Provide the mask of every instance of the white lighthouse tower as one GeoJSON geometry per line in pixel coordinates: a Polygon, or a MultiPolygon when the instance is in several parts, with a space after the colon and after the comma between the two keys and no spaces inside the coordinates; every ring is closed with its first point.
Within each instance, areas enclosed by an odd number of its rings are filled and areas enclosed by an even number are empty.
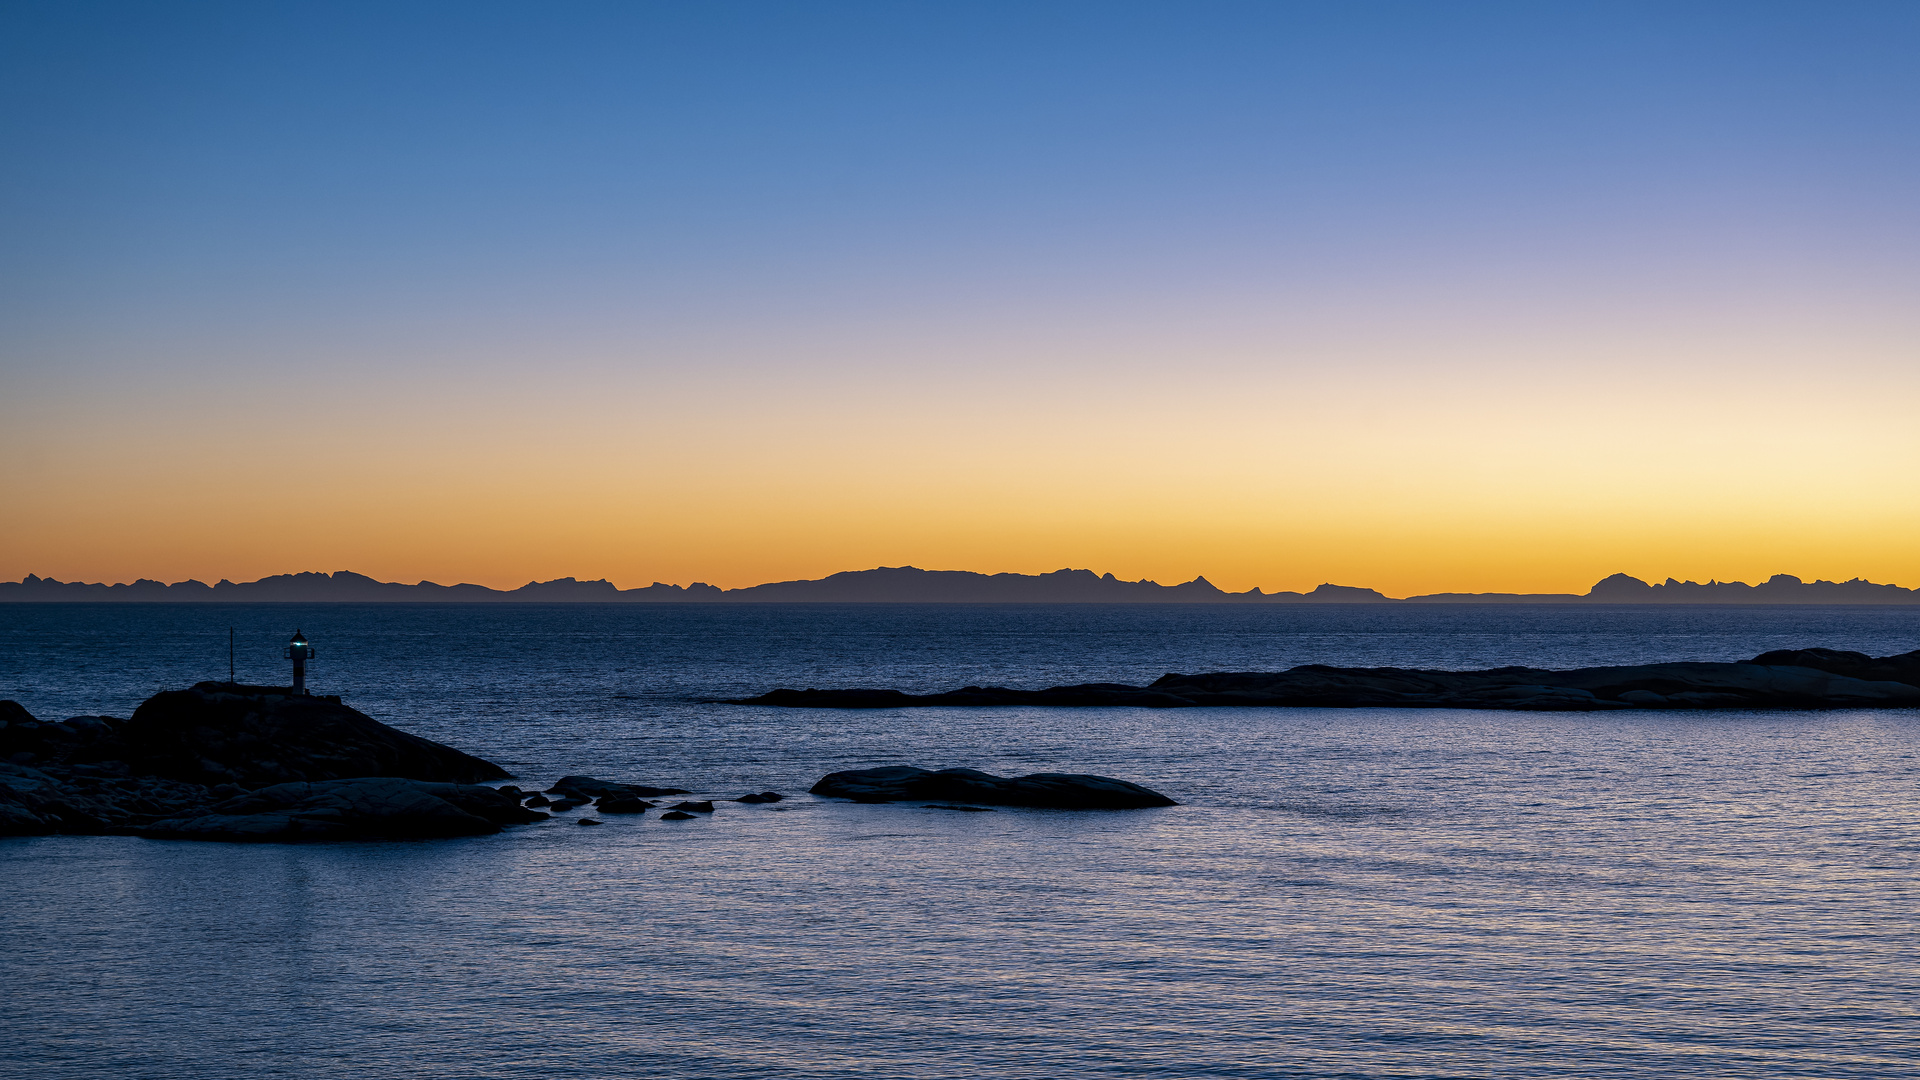
{"type": "Polygon", "coordinates": [[[295,696],[306,696],[305,677],[305,662],[314,657],[314,649],[298,628],[284,651],[285,657],[291,660],[293,665],[293,677],[292,688],[295,696]]]}

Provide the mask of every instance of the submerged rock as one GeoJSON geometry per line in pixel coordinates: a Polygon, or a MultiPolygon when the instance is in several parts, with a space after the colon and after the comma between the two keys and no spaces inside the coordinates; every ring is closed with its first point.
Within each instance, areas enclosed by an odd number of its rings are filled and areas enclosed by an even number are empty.
{"type": "Polygon", "coordinates": [[[667,821],[694,820],[696,815],[676,810],[671,810],[662,814],[660,820],[667,821]]]}
{"type": "Polygon", "coordinates": [[[1040,773],[1007,779],[972,769],[927,770],[901,766],[831,773],[813,786],[811,793],[871,803],[934,799],[1005,806],[1069,809],[1127,809],[1178,805],[1174,800],[1144,787],[1126,781],[1090,774],[1040,773]]]}
{"type": "Polygon", "coordinates": [[[771,791],[756,793],[751,793],[737,798],[731,801],[747,804],[762,804],[782,801],[783,797],[780,793],[771,791]]]}
{"type": "Polygon", "coordinates": [[[632,796],[616,795],[602,796],[594,805],[602,814],[642,814],[657,804],[632,796]]]}
{"type": "Polygon", "coordinates": [[[679,811],[710,814],[714,812],[713,803],[709,800],[703,801],[683,801],[669,808],[674,811],[679,811]]]}

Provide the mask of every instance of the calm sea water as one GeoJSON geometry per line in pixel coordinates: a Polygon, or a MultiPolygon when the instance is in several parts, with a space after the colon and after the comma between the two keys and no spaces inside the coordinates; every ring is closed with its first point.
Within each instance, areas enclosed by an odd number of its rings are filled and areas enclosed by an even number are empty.
{"type": "Polygon", "coordinates": [[[1768,648],[1822,645],[1886,654],[1920,647],[1920,609],[1869,608],[523,607],[0,605],[0,690],[44,718],[129,711],[154,689],[225,675],[231,625],[242,679],[284,681],[278,648],[297,624],[317,643],[312,682],[383,720],[499,761],[533,781],[575,771],[730,795],[769,787],[796,794],[832,769],[899,763],[1107,772],[1166,791],[1185,805],[1140,813],[954,812],[795,799],[676,824],[643,817],[583,830],[568,817],[471,841],[238,848],[111,838],[0,839],[0,1073],[40,1078],[375,1077],[1887,1077],[1920,1076],[1920,715],[1910,712],[1584,715],[1367,710],[1036,710],[779,711],[704,704],[698,699],[787,686],[1032,686],[1317,662],[1447,667],[1741,659],[1768,648]]]}

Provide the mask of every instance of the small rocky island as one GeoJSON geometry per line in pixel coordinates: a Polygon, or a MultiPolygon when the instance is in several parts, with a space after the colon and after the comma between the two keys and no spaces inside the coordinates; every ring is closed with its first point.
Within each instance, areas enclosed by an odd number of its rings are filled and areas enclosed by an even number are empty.
{"type": "Polygon", "coordinates": [[[1920,707],[1920,650],[1885,658],[1829,649],[1775,650],[1739,663],[1674,663],[1558,670],[1512,667],[1462,672],[1393,668],[1349,668],[1310,664],[1281,672],[1235,672],[1166,675],[1146,687],[1099,683],[1030,690],[972,686],[944,693],[917,695],[889,689],[778,689],[757,697],[731,700],[732,704],[822,708],[891,708],[925,706],[1136,706],[1162,708],[1211,706],[1391,707],[1566,711],[1645,709],[1832,709],[1878,707],[1920,707]]]}
{"type": "Polygon", "coordinates": [[[548,815],[522,807],[518,789],[484,786],[510,775],[493,763],[382,724],[331,697],[297,694],[290,688],[204,681],[186,690],[162,692],[144,702],[129,719],[91,715],[41,723],[16,702],[0,700],[0,835],[111,833],[193,839],[281,841],[464,836],[498,832],[502,826],[542,820],[548,815]]]}
{"type": "Polygon", "coordinates": [[[1094,774],[1037,773],[1015,778],[1000,777],[973,769],[955,768],[932,771],[906,766],[898,766],[831,773],[813,786],[811,794],[850,799],[863,804],[926,800],[958,801],[988,805],[1054,809],[1131,809],[1179,805],[1174,800],[1137,784],[1094,774]]]}

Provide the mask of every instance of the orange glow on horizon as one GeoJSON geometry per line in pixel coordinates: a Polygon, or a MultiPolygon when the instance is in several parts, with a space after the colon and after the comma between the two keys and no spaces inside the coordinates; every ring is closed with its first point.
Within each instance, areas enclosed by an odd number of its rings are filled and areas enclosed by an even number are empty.
{"type": "Polygon", "coordinates": [[[1203,575],[1223,589],[1307,590],[1327,580],[1402,595],[1437,592],[1582,592],[1606,574],[1757,581],[1776,573],[1920,585],[1919,373],[1879,368],[1880,395],[1815,397],[1757,366],[1729,379],[1733,361],[1662,368],[1658,356],[1627,365],[1541,369],[1505,360],[1419,371],[1380,357],[1277,366],[1242,357],[1183,364],[1192,375],[1173,388],[1148,365],[1115,364],[1097,381],[1078,365],[1003,365],[969,380],[886,378],[858,368],[825,375],[649,379],[596,369],[536,382],[496,375],[453,390],[439,381],[364,379],[352,390],[269,384],[210,424],[204,397],[158,390],[5,409],[9,530],[0,545],[0,576],[93,580],[250,578],[303,570],[349,569],[385,580],[471,582],[502,588],[563,576],[735,587],[882,565],[1036,573],[1072,566],[1170,584],[1203,575]]]}

